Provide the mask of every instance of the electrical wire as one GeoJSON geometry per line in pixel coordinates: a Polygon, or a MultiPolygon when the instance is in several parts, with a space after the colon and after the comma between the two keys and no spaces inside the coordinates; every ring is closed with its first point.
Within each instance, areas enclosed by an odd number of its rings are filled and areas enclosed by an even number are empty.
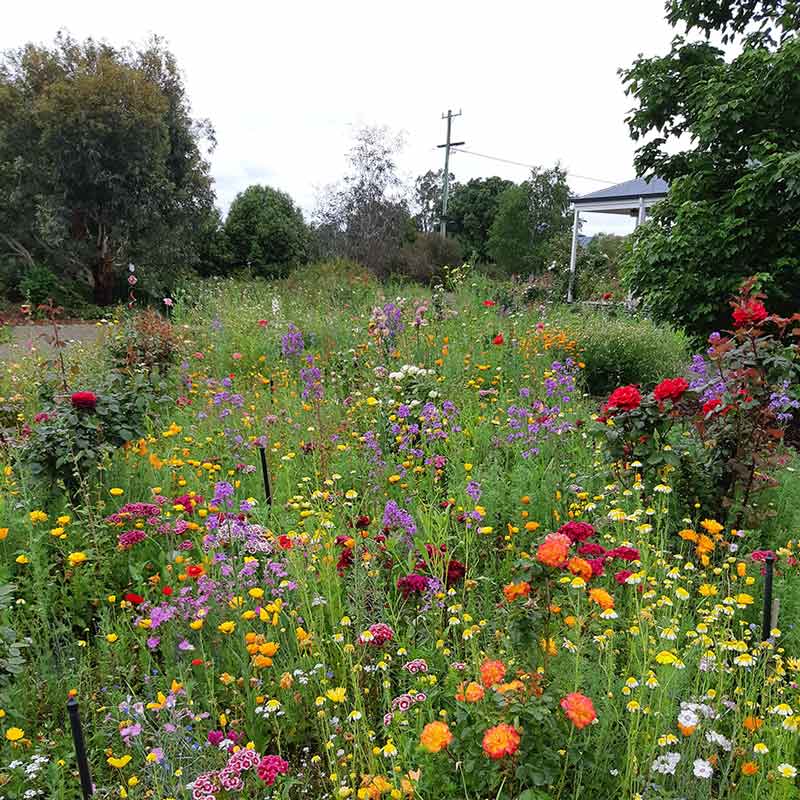
{"type": "MultiPolygon", "coordinates": [[[[456,147],[451,147],[451,151],[482,158],[502,163],[534,169],[538,166],[503,158],[475,152],[456,147]]],[[[620,183],[619,181],[612,181],[580,175],[572,173],[567,173],[569,177],[575,178],[613,185],[620,183]]]]}

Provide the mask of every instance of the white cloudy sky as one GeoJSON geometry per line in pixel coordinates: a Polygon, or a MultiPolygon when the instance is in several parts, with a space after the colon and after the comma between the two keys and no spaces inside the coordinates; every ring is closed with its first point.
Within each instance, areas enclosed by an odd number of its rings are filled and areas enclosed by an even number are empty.
{"type": "MultiPolygon", "coordinates": [[[[571,174],[618,182],[633,177],[633,146],[623,119],[631,103],[624,93],[616,71],[639,55],[665,53],[674,33],[663,19],[664,0],[537,0],[364,2],[357,0],[276,2],[143,0],[122,4],[84,0],[74,3],[52,0],[16,4],[0,25],[0,49],[17,47],[28,41],[48,42],[60,27],[79,37],[104,38],[114,43],[142,42],[151,32],[165,36],[183,70],[195,114],[212,119],[219,143],[212,161],[219,203],[225,209],[238,190],[260,181],[287,190],[306,211],[313,208],[316,189],[342,176],[352,128],[375,123],[405,132],[407,144],[399,163],[408,177],[442,166],[443,152],[434,148],[445,136],[441,114],[449,108],[464,111],[454,124],[454,140],[466,140],[466,149],[529,164],[549,165],[560,159],[571,174]]],[[[495,174],[518,181],[526,178],[526,169],[456,153],[450,165],[458,180],[495,174]]],[[[624,218],[589,214],[584,232],[624,231],[633,226],[624,218]]],[[[581,194],[607,184],[572,176],[570,185],[581,194]]]]}

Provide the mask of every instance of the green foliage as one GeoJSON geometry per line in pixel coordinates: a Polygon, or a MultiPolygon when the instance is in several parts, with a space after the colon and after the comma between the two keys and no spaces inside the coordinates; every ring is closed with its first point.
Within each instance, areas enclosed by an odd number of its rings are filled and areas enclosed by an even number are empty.
{"type": "Polygon", "coordinates": [[[45,406],[39,422],[35,423],[20,452],[21,461],[32,476],[39,480],[47,480],[54,486],[61,484],[72,494],[85,482],[91,483],[95,479],[97,467],[118,448],[130,441],[144,436],[146,415],[154,396],[153,389],[143,374],[128,375],[114,372],[96,385],[96,405],[94,409],[79,408],[72,403],[69,395],[56,396],[51,404],[45,406]]]}
{"type": "Polygon", "coordinates": [[[660,380],[680,373],[689,361],[689,341],[685,335],[664,323],[658,324],[641,317],[615,316],[597,312],[580,314],[563,322],[577,340],[582,359],[586,365],[584,376],[589,393],[598,396],[605,395],[619,385],[636,384],[646,387],[652,386],[660,380]]]}
{"type": "Polygon", "coordinates": [[[284,276],[290,267],[303,263],[307,260],[309,244],[309,234],[300,210],[286,193],[267,186],[253,185],[237,195],[230,208],[225,224],[225,233],[234,266],[248,266],[256,274],[266,277],[284,276]]]}
{"type": "Polygon", "coordinates": [[[654,318],[679,322],[698,335],[719,326],[726,313],[726,301],[746,276],[759,272],[766,278],[772,308],[788,314],[800,293],[800,120],[796,112],[800,99],[800,39],[791,23],[798,13],[782,3],[739,2],[722,4],[707,0],[674,1],[670,7],[670,22],[698,26],[708,34],[717,26],[730,38],[753,25],[761,33],[744,38],[740,53],[728,61],[722,51],[707,42],[694,43],[677,36],[668,55],[656,58],[639,58],[622,76],[638,105],[627,119],[633,138],[649,140],[638,149],[636,164],[639,174],[658,174],[670,182],[669,197],[655,208],[651,220],[634,234],[634,245],[624,262],[628,280],[654,318]],[[682,135],[692,147],[676,152],[667,142],[682,135]],[[780,30],[780,46],[771,46],[773,34],[780,30]]]}
{"type": "Polygon", "coordinates": [[[459,184],[453,187],[448,206],[448,230],[455,234],[461,243],[466,256],[471,260],[486,261],[490,260],[489,245],[489,237],[491,228],[498,210],[501,197],[506,190],[513,186],[513,182],[494,176],[494,177],[473,179],[464,184],[459,184]]]}
{"type": "Polygon", "coordinates": [[[58,278],[47,266],[35,263],[24,269],[18,286],[19,291],[26,302],[35,307],[51,298],[59,300],[60,290],[58,278]]]}
{"type": "Polygon", "coordinates": [[[211,208],[213,198],[208,165],[201,150],[204,140],[213,144],[213,132],[208,124],[192,119],[177,64],[159,39],[152,40],[144,50],[119,49],[90,39],[82,43],[60,34],[51,48],[31,45],[5,54],[0,65],[0,114],[5,122],[0,142],[0,227],[38,262],[48,264],[56,272],[87,280],[93,286],[96,303],[107,306],[124,288],[119,267],[134,259],[140,266],[140,276],[148,270],[159,275],[171,273],[175,263],[193,263],[196,258],[193,240],[195,229],[211,208]]]}
{"type": "MultiPolygon", "coordinates": [[[[414,200],[417,211],[414,216],[414,221],[418,231],[425,233],[435,232],[439,226],[442,212],[443,180],[444,169],[434,171],[430,169],[423,175],[417,177],[414,186],[414,200]]],[[[455,186],[455,176],[451,173],[449,177],[450,186],[455,186]]]]}
{"type": "Polygon", "coordinates": [[[9,613],[12,607],[16,585],[12,583],[1,583],[0,588],[0,685],[6,684],[10,679],[21,673],[25,663],[22,650],[28,646],[27,642],[21,640],[14,628],[7,624],[9,613]]]}

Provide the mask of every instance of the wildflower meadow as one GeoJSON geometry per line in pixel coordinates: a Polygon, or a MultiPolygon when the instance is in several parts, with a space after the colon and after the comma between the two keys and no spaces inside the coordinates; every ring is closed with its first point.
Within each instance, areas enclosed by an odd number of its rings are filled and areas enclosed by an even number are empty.
{"type": "Polygon", "coordinates": [[[0,798],[83,798],[66,703],[78,701],[94,797],[165,800],[366,799],[553,800],[571,798],[799,798],[800,663],[797,458],[798,319],[777,316],[752,280],[732,300],[728,327],[699,342],[621,311],[586,312],[539,304],[520,283],[496,283],[465,268],[449,270],[435,289],[378,283],[366,271],[342,263],[304,267],[281,281],[210,280],[190,282],[158,309],[123,308],[104,323],[99,343],[7,358],[0,371],[0,798]]]}

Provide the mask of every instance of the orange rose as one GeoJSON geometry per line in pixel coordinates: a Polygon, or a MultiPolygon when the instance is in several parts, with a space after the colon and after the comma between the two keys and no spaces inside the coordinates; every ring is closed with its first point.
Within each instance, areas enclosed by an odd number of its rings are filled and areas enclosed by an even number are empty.
{"type": "Polygon", "coordinates": [[[539,562],[547,566],[555,568],[561,568],[566,564],[571,543],[569,537],[564,534],[552,533],[546,536],[544,541],[539,546],[536,557],[539,562]]]}
{"type": "Polygon", "coordinates": [[[513,726],[502,723],[487,730],[483,736],[482,747],[485,753],[492,759],[497,760],[502,758],[507,755],[512,756],[518,749],[521,737],[519,733],[513,726]]]}
{"type": "Polygon", "coordinates": [[[592,723],[596,718],[596,713],[591,699],[580,693],[575,692],[570,694],[563,698],[560,704],[566,715],[572,722],[576,728],[581,729],[592,723]]]}
{"type": "Polygon", "coordinates": [[[437,753],[446,748],[453,741],[453,736],[446,722],[438,721],[434,721],[427,724],[420,735],[420,743],[423,748],[429,752],[433,753],[437,753]]]}

